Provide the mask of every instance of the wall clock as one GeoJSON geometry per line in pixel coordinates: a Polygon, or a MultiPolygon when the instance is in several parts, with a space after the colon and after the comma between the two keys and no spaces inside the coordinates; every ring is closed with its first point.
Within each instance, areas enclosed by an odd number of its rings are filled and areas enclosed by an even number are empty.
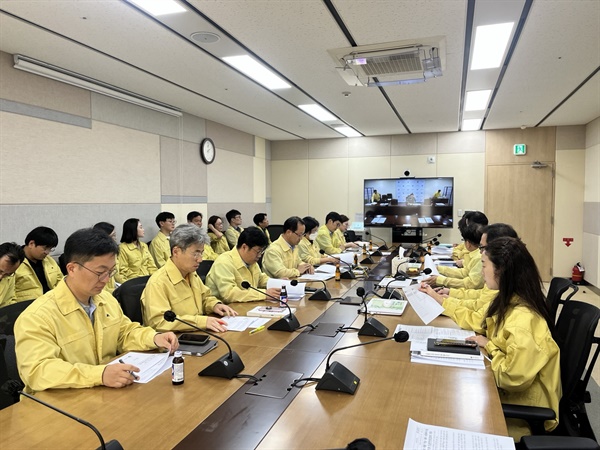
{"type": "Polygon", "coordinates": [[[214,162],[216,154],[216,149],[213,141],[209,137],[202,140],[200,147],[200,154],[202,159],[206,164],[210,164],[214,162]]]}

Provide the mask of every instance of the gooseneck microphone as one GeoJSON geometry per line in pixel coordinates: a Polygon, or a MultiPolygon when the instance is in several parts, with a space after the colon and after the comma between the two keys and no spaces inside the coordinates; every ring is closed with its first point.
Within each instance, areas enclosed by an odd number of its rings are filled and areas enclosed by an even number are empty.
{"type": "Polygon", "coordinates": [[[383,242],[384,245],[380,246],[377,251],[372,254],[375,256],[381,256],[381,254],[377,255],[377,252],[382,251],[388,250],[387,244],[385,240],[373,234],[369,231],[365,231],[365,234],[368,235],[372,236],[374,238],[378,239],[378,240],[383,242]]]}
{"type": "Polygon", "coordinates": [[[223,342],[227,346],[229,353],[223,356],[197,374],[200,376],[211,376],[232,379],[244,369],[244,365],[237,353],[232,350],[228,342],[223,338],[216,334],[206,330],[204,330],[191,323],[178,318],[174,312],[169,310],[164,313],[163,318],[169,322],[173,322],[176,320],[189,326],[197,330],[207,334],[223,342]]]}
{"type": "Polygon", "coordinates": [[[385,291],[381,298],[386,299],[394,298],[395,299],[402,299],[402,297],[393,287],[391,291],[388,289],[390,284],[395,281],[397,281],[397,280],[394,276],[391,280],[386,283],[385,287],[385,291]]]}
{"type": "Polygon", "coordinates": [[[380,297],[379,295],[372,291],[366,292],[363,287],[359,287],[356,292],[358,296],[362,298],[362,303],[364,306],[365,321],[363,325],[360,329],[358,333],[359,335],[363,335],[381,337],[386,338],[389,330],[385,325],[373,317],[368,318],[367,304],[365,299],[368,294],[372,293],[380,297]]]}
{"type": "MultiPolygon", "coordinates": [[[[367,253],[367,257],[360,261],[360,264],[374,264],[374,259],[373,261],[372,257],[374,254],[365,249],[362,249],[367,253]]],[[[380,254],[381,256],[381,253],[380,254]]]]}
{"type": "Polygon", "coordinates": [[[352,265],[341,259],[324,251],[323,249],[319,249],[321,250],[319,251],[321,255],[326,255],[338,260],[339,261],[347,266],[348,266],[348,270],[344,272],[341,272],[341,279],[355,279],[356,277],[352,270],[352,265]]]}
{"type": "Polygon", "coordinates": [[[385,341],[392,340],[399,342],[406,342],[409,338],[409,334],[405,331],[401,331],[393,335],[393,336],[352,345],[338,348],[332,351],[329,355],[326,362],[326,368],[325,373],[316,386],[315,390],[328,390],[347,393],[354,394],[360,382],[360,379],[339,362],[335,361],[330,365],[330,360],[333,354],[340,351],[356,347],[363,346],[385,341]]]}
{"type": "MultiPolygon", "coordinates": [[[[426,243],[430,241],[437,241],[440,236],[441,238],[442,234],[438,234],[430,238],[428,238],[422,241],[422,243],[426,243]]],[[[439,244],[435,244],[433,245],[437,245],[439,244]]]]}
{"type": "MultiPolygon", "coordinates": [[[[323,288],[317,290],[307,299],[312,300],[320,300],[327,301],[331,300],[331,295],[327,288],[326,283],[322,280],[308,280],[305,282],[319,282],[323,284],[323,288]]],[[[293,280],[289,283],[293,286],[295,286],[298,284],[298,280],[293,280]]]]}
{"type": "MultiPolygon", "coordinates": [[[[292,332],[296,330],[300,327],[299,321],[293,313],[290,307],[286,301],[285,304],[290,314],[281,318],[270,326],[269,325],[268,330],[283,331],[292,332]]],[[[258,289],[254,287],[247,281],[243,281],[241,284],[242,288],[247,289],[251,289],[256,291],[279,302],[280,302],[280,299],[258,289]]]]}

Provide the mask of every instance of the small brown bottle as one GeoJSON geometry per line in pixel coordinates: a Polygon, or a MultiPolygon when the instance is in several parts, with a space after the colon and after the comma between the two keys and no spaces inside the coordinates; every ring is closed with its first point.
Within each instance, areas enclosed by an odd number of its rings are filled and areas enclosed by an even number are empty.
{"type": "Polygon", "coordinates": [[[373,244],[371,239],[369,242],[369,251],[372,251],[373,249],[373,244]]]}
{"type": "Polygon", "coordinates": [[[358,266],[358,258],[357,254],[354,254],[354,265],[357,266],[358,266]]]}
{"type": "Polygon", "coordinates": [[[184,383],[184,359],[181,351],[175,351],[173,360],[172,365],[172,385],[180,385],[184,383]]]}
{"type": "Polygon", "coordinates": [[[341,278],[340,263],[336,264],[335,277],[335,281],[340,281],[341,279],[341,278]]]}

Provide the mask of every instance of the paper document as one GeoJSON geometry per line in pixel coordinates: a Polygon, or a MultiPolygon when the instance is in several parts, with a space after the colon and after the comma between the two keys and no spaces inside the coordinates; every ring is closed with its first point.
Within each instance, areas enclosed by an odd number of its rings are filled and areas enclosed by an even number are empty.
{"type": "Polygon", "coordinates": [[[432,255],[444,255],[451,256],[452,254],[452,249],[453,248],[442,245],[438,245],[440,246],[436,246],[432,247],[432,252],[431,250],[432,255]]]}
{"type": "Polygon", "coordinates": [[[411,285],[413,286],[404,287],[403,292],[411,305],[417,314],[425,324],[428,324],[445,310],[436,300],[426,294],[419,291],[418,289],[418,285],[411,285]]]}
{"type": "Polygon", "coordinates": [[[168,352],[160,353],[149,353],[130,352],[122,356],[108,364],[116,364],[122,361],[127,364],[130,364],[138,367],[141,371],[133,373],[139,378],[134,382],[141,383],[147,383],[165,371],[171,368],[173,356],[170,356],[168,352]]]}
{"type": "Polygon", "coordinates": [[[227,331],[243,331],[249,328],[255,328],[265,324],[271,319],[267,318],[254,317],[240,316],[231,316],[229,317],[224,317],[220,318],[227,323],[227,331]]]}
{"type": "Polygon", "coordinates": [[[325,264],[323,264],[315,268],[315,274],[318,273],[324,273],[334,275],[336,269],[335,265],[325,264]]]}
{"type": "Polygon", "coordinates": [[[410,286],[413,280],[409,278],[405,280],[398,280],[392,281],[395,279],[394,278],[387,276],[385,277],[379,281],[378,286],[382,287],[383,288],[387,287],[390,288],[402,288],[410,286]]]}
{"type": "MultiPolygon", "coordinates": [[[[247,312],[247,316],[253,317],[272,318],[274,317],[279,318],[288,315],[290,311],[287,307],[278,307],[262,306],[258,306],[247,312]]],[[[290,308],[292,315],[296,310],[296,308],[290,308]]]]}
{"type": "Polygon", "coordinates": [[[281,288],[284,284],[287,290],[288,300],[299,300],[303,298],[305,294],[305,283],[299,283],[295,286],[291,285],[291,280],[287,280],[279,279],[269,278],[267,285],[267,289],[274,288],[281,288]]]}
{"type": "MultiPolygon", "coordinates": [[[[317,271],[318,267],[313,274],[304,274],[299,277],[299,280],[306,281],[326,281],[334,277],[334,273],[325,273],[317,271]]],[[[333,271],[334,272],[335,272],[335,267],[333,271]]]]}
{"type": "MultiPolygon", "coordinates": [[[[421,342],[425,345],[423,349],[426,351],[427,339],[431,338],[442,339],[446,339],[463,340],[471,336],[475,336],[474,332],[469,330],[465,330],[458,328],[450,328],[427,326],[415,326],[398,324],[394,332],[405,331],[409,333],[409,342],[421,342]]],[[[413,348],[411,345],[411,351],[413,348]]]]}
{"type": "Polygon", "coordinates": [[[429,276],[436,276],[440,275],[435,264],[431,256],[429,255],[425,255],[424,264],[423,270],[427,268],[431,269],[431,274],[430,272],[429,276]]]}
{"type": "Polygon", "coordinates": [[[346,264],[341,263],[341,268],[345,267],[343,266],[349,267],[346,265],[352,265],[354,261],[354,254],[353,252],[349,252],[347,253],[343,253],[333,254],[334,257],[338,258],[346,263],[346,264]]]}
{"type": "Polygon", "coordinates": [[[515,450],[514,440],[510,437],[468,431],[419,423],[409,418],[403,450],[486,450],[490,449],[499,450],[515,450]]]}
{"type": "Polygon", "coordinates": [[[368,313],[372,314],[393,315],[402,315],[404,311],[407,304],[407,300],[405,300],[373,298],[368,302],[367,307],[368,313]]]}

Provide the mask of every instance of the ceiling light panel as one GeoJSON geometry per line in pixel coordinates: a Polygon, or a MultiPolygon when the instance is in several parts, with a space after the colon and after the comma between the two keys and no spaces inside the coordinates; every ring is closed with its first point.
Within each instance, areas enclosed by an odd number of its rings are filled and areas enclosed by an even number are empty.
{"type": "Polygon", "coordinates": [[[131,3],[136,5],[154,16],[159,16],[178,13],[184,12],[187,10],[178,3],[173,0],[126,0],[131,3]]]}
{"type": "Polygon", "coordinates": [[[475,36],[475,41],[470,69],[474,70],[498,68],[502,63],[512,31],[514,27],[514,22],[510,22],[501,24],[485,25],[476,27],[475,36]]]}
{"type": "Polygon", "coordinates": [[[467,92],[466,96],[465,107],[464,111],[478,111],[486,109],[488,105],[489,100],[492,90],[479,90],[477,91],[471,91],[467,92]]]}
{"type": "Polygon", "coordinates": [[[287,89],[292,86],[269,69],[248,55],[239,55],[237,56],[223,57],[222,59],[228,64],[237,69],[246,75],[267,88],[272,90],[283,89],[287,89]]]}
{"type": "Polygon", "coordinates": [[[334,127],[335,130],[344,135],[347,137],[358,137],[362,136],[361,134],[352,128],[348,126],[340,126],[338,127],[334,127]]]}
{"type": "Polygon", "coordinates": [[[338,120],[338,118],[333,115],[326,110],[322,107],[316,104],[305,104],[301,105],[298,105],[298,107],[313,117],[322,122],[329,122],[338,120]]]}
{"type": "Polygon", "coordinates": [[[481,126],[482,120],[483,119],[465,119],[467,120],[463,120],[462,124],[461,131],[470,131],[479,130],[481,126]]]}

